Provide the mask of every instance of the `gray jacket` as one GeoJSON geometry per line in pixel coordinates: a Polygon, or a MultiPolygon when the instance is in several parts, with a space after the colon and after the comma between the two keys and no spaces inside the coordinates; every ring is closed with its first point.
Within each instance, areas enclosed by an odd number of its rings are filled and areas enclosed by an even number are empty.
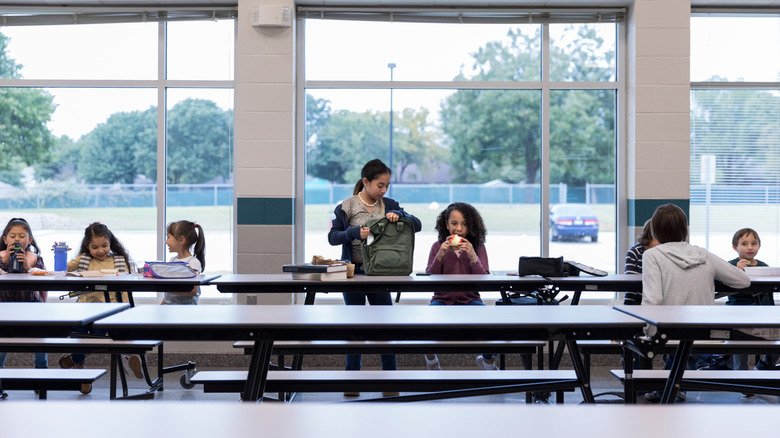
{"type": "Polygon", "coordinates": [[[643,253],[643,305],[703,305],[714,304],[714,281],[717,280],[728,286],[735,288],[747,288],[750,284],[750,279],[746,273],[704,249],[685,242],[669,242],[647,250],[643,253]]]}

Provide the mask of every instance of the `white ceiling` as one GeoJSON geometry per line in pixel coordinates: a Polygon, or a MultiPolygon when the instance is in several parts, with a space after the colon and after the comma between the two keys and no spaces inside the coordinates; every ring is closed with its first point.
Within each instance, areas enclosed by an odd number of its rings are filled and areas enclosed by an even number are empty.
{"type": "MultiPolygon", "coordinates": [[[[425,0],[421,1],[407,0],[311,0],[295,2],[310,5],[350,5],[373,6],[432,6],[481,7],[487,6],[500,7],[603,7],[630,6],[634,0],[425,0]]],[[[180,7],[185,6],[195,6],[199,7],[219,5],[219,6],[236,5],[239,0],[0,0],[0,7],[28,7],[32,6],[41,7],[80,7],[101,6],[112,7],[131,6],[136,8],[145,6],[156,7],[167,5],[180,7]]],[[[780,0],[692,0],[692,6],[773,7],[780,7],[780,0]]]]}

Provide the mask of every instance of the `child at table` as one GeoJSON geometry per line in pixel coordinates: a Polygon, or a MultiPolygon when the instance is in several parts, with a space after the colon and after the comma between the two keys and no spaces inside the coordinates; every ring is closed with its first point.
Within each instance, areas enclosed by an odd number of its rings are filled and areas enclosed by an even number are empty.
{"type": "MultiPolygon", "coordinates": [[[[175,254],[170,260],[170,262],[186,262],[195,272],[201,273],[205,267],[205,239],[203,230],[201,226],[193,222],[185,220],[169,223],[166,230],[167,238],[165,242],[168,247],[168,251],[175,254]]],[[[193,290],[186,292],[165,292],[163,300],[161,304],[180,304],[197,305],[200,293],[200,286],[195,286],[193,290]]]]}
{"type": "MultiPolygon", "coordinates": [[[[732,238],[732,248],[737,252],[738,257],[729,261],[729,263],[741,269],[750,266],[769,266],[765,263],[755,258],[761,246],[761,241],[757,232],[750,228],[744,228],[737,231],[732,238]]],[[[728,296],[727,305],[765,305],[774,306],[774,301],[771,293],[762,293],[758,295],[754,295],[749,293],[739,293],[728,296]]],[[[779,356],[771,355],[765,355],[756,365],[756,369],[763,370],[772,369],[779,356]]],[[[733,354],[733,369],[738,370],[748,370],[747,354],[733,354]]]]}
{"type": "MultiPolygon", "coordinates": [[[[96,222],[86,227],[83,239],[77,257],[69,261],[67,265],[67,271],[97,271],[103,269],[116,269],[118,273],[129,273],[129,255],[127,251],[106,225],[96,222]]],[[[82,353],[75,353],[63,356],[60,360],[60,367],[67,368],[84,369],[86,355],[82,353]]],[[[90,325],[74,327],[73,334],[80,335],[104,336],[107,332],[103,329],[95,329],[90,325]]],[[[80,295],[77,302],[105,302],[104,292],[94,292],[80,295]]],[[[136,356],[130,356],[125,359],[136,377],[143,378],[140,359],[136,356]]],[[[84,394],[91,393],[91,384],[83,384],[80,391],[84,394]]],[[[110,300],[115,303],[117,299],[115,292],[109,292],[110,300]]],[[[128,302],[129,298],[126,293],[122,293],[122,302],[128,302]]]]}
{"type": "MultiPolygon", "coordinates": [[[[28,272],[33,268],[45,270],[44,262],[28,222],[22,218],[11,218],[2,232],[2,238],[4,250],[0,251],[0,272],[9,272],[12,262],[13,253],[11,249],[17,242],[25,250],[17,254],[18,260],[24,272],[28,272]]],[[[1,290],[0,295],[0,302],[46,302],[48,295],[48,291],[31,291],[1,290]]],[[[48,358],[46,353],[34,353],[34,368],[48,368],[48,358]]],[[[0,352],[0,368],[4,368],[7,353],[0,352]]]]}
{"type": "MultiPolygon", "coordinates": [[[[369,236],[369,228],[364,226],[368,221],[385,217],[391,222],[396,222],[402,217],[412,220],[416,232],[421,231],[421,223],[419,219],[403,210],[397,201],[384,196],[390,186],[391,169],[377,158],[366,163],[361,171],[361,177],[355,185],[352,196],[339,203],[334,210],[328,235],[328,242],[332,245],[342,245],[341,260],[355,264],[355,274],[363,274],[362,265],[361,241],[369,236]]],[[[366,300],[372,305],[392,305],[391,293],[343,293],[345,305],[365,305],[366,300]]],[[[346,370],[361,370],[361,355],[346,355],[346,370]]],[[[395,355],[381,355],[382,370],[396,370],[395,355]]],[[[355,396],[360,394],[349,392],[345,396],[355,396]]]]}
{"type": "Polygon", "coordinates": [[[651,219],[652,236],[658,241],[659,245],[644,252],[643,257],[643,298],[642,305],[714,305],[715,279],[732,288],[747,288],[751,281],[745,272],[704,249],[688,243],[688,233],[687,218],[682,210],[674,204],[666,204],[657,208],[651,219]]]}
{"type": "MultiPolygon", "coordinates": [[[[715,279],[732,288],[744,288],[750,286],[750,280],[745,272],[704,249],[688,243],[688,235],[687,217],[679,207],[673,204],[666,204],[657,208],[651,219],[651,230],[653,236],[660,244],[645,251],[643,255],[643,280],[642,305],[714,305],[715,279]]],[[[691,355],[687,365],[688,370],[708,366],[712,358],[705,355],[691,355]]],[[[665,369],[670,369],[674,356],[669,354],[665,359],[665,369]]],[[[684,399],[682,391],[677,397],[684,399]]]]}
{"type": "MultiPolygon", "coordinates": [[[[644,225],[642,231],[635,244],[626,252],[624,274],[642,274],[642,257],[645,251],[658,245],[658,241],[653,238],[651,230],[651,222],[648,218],[644,225]]],[[[642,305],[642,291],[625,292],[624,305],[642,305]]],[[[652,359],[646,358],[638,354],[634,356],[634,369],[652,369],[652,359]]]]}
{"type": "MultiPolygon", "coordinates": [[[[642,274],[642,257],[645,251],[658,245],[658,241],[653,238],[651,230],[650,220],[648,219],[644,225],[641,233],[636,242],[627,252],[625,258],[624,274],[642,274]]],[[[624,305],[640,305],[642,302],[642,294],[639,290],[638,292],[626,292],[624,299],[624,305]]]]}
{"type": "MultiPolygon", "coordinates": [[[[432,244],[425,273],[432,274],[489,274],[489,267],[488,258],[485,246],[485,237],[487,233],[483,220],[477,209],[467,203],[460,202],[451,204],[437,216],[435,228],[438,234],[438,240],[432,244]]],[[[429,305],[484,305],[478,292],[474,291],[465,291],[461,292],[435,292],[429,305]]],[[[498,369],[492,354],[484,354],[476,357],[477,367],[488,370],[494,370],[498,369]]],[[[442,370],[438,358],[435,354],[426,354],[426,365],[429,370],[442,370]]]]}

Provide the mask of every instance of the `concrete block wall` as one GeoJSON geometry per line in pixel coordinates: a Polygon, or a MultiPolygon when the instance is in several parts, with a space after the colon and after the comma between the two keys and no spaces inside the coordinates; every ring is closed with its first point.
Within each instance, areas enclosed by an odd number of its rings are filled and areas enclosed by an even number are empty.
{"type": "Polygon", "coordinates": [[[629,11],[627,59],[628,119],[627,164],[628,231],[629,239],[637,235],[645,221],[650,217],[657,206],[669,202],[677,204],[687,213],[689,209],[690,97],[690,0],[635,0],[629,11]]]}
{"type": "MultiPolygon", "coordinates": [[[[282,265],[293,262],[294,188],[295,157],[294,150],[295,114],[294,108],[295,96],[295,25],[288,27],[251,27],[252,8],[256,6],[287,6],[294,9],[292,0],[252,0],[239,2],[236,59],[235,108],[235,130],[236,134],[235,153],[236,259],[234,263],[237,273],[279,273],[282,265]]],[[[293,301],[291,295],[273,294],[254,297],[246,295],[239,296],[239,303],[289,304],[293,301]]]]}

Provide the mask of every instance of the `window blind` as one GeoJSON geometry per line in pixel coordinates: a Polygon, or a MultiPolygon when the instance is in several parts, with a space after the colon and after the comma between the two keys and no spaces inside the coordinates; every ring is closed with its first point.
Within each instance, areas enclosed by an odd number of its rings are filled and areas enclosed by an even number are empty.
{"type": "Polygon", "coordinates": [[[482,23],[529,23],[536,24],[559,23],[600,23],[623,22],[625,18],[625,9],[621,8],[601,9],[552,9],[476,8],[449,8],[445,7],[433,8],[403,8],[308,6],[301,6],[297,8],[298,18],[305,19],[323,19],[398,22],[451,23],[477,24],[482,23]]]}
{"type": "Polygon", "coordinates": [[[32,8],[13,10],[4,9],[0,11],[0,26],[35,26],[85,24],[129,23],[142,22],[215,20],[234,19],[238,16],[236,6],[216,7],[212,6],[207,8],[169,8],[151,9],[99,7],[71,9],[32,8]]]}

